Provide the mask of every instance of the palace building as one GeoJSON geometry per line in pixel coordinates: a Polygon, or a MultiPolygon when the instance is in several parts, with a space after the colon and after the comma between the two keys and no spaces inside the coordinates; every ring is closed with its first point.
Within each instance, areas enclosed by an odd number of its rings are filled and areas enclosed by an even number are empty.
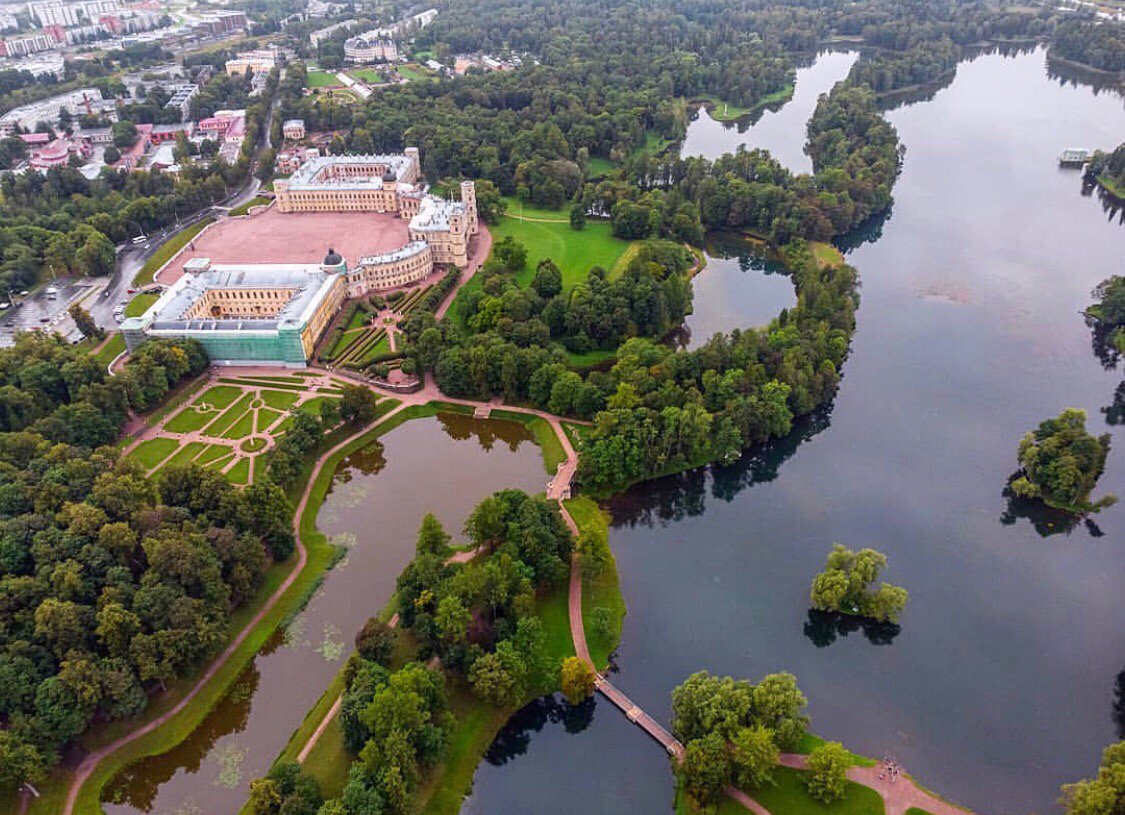
{"type": "Polygon", "coordinates": [[[207,258],[193,258],[183,276],[167,289],[142,316],[126,319],[121,328],[130,352],[149,338],[192,338],[202,343],[213,363],[226,365],[267,364],[304,368],[316,343],[343,302],[346,291],[343,260],[331,251],[323,264],[212,264],[207,258]]]}
{"type": "MultiPolygon", "coordinates": [[[[421,182],[418,149],[409,147],[400,155],[311,156],[288,178],[274,181],[275,206],[257,221],[250,215],[243,232],[307,234],[312,213],[349,213],[351,252],[368,244],[373,252],[347,260],[331,248],[321,264],[261,262],[216,262],[198,255],[182,263],[182,274],[141,317],[127,319],[121,328],[130,351],[148,338],[188,337],[200,341],[217,364],[272,364],[304,368],[317,343],[346,298],[360,298],[374,292],[417,284],[431,275],[437,266],[467,267],[471,237],[479,231],[474,182],[462,181],[459,201],[437,197],[421,182]],[[396,218],[407,221],[406,229],[390,227],[396,218]],[[353,225],[357,216],[371,224],[353,225]]],[[[287,251],[280,243],[255,244],[251,237],[241,250],[243,256],[262,261],[283,257],[287,251]]],[[[226,242],[212,247],[221,252],[239,242],[237,222],[231,220],[226,242]]]]}
{"type": "MultiPolygon", "coordinates": [[[[425,243],[430,249],[430,268],[425,269],[418,259],[423,253],[416,248],[408,252],[410,245],[378,261],[378,265],[389,263],[409,268],[418,276],[404,282],[421,279],[430,273],[433,264],[447,264],[462,268],[467,265],[469,238],[479,230],[474,183],[466,180],[460,184],[461,201],[451,201],[429,194],[424,186],[416,183],[419,176],[419,156],[417,148],[407,147],[403,154],[327,156],[308,160],[290,178],[274,181],[277,208],[281,213],[366,211],[397,214],[400,218],[409,219],[410,244],[425,243]]],[[[372,288],[386,288],[375,284],[372,288]]]]}

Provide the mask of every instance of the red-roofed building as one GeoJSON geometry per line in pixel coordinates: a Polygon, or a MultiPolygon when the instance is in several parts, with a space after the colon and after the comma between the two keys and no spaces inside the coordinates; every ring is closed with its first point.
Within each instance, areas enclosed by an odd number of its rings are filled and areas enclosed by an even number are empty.
{"type": "Polygon", "coordinates": [[[84,158],[88,158],[91,152],[89,145],[81,141],[74,142],[68,139],[58,139],[33,151],[31,159],[31,166],[38,169],[44,169],[65,165],[70,155],[78,155],[84,158]]]}
{"type": "Polygon", "coordinates": [[[19,134],[19,138],[25,143],[31,145],[46,145],[54,138],[53,134],[47,133],[38,133],[31,133],[19,134]]]}

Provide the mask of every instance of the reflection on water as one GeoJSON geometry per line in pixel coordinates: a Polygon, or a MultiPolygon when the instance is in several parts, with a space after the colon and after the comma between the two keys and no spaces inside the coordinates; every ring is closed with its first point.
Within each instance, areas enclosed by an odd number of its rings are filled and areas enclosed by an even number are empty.
{"type": "Polygon", "coordinates": [[[873,645],[890,645],[901,632],[901,626],[897,624],[828,611],[808,609],[808,618],[803,627],[804,635],[819,648],[824,648],[856,631],[861,631],[866,639],[873,645]]]}
{"type": "Polygon", "coordinates": [[[1044,538],[1060,534],[1068,536],[1077,529],[1083,529],[1092,537],[1102,537],[1104,533],[1092,517],[1080,516],[1051,507],[1040,500],[1027,498],[1016,494],[1009,485],[1019,476],[1018,471],[1010,477],[1002,492],[1006,502],[1006,507],[1000,518],[1000,524],[1007,526],[1012,526],[1022,519],[1028,520],[1037,533],[1044,538]]]}
{"type": "Polygon", "coordinates": [[[705,248],[706,265],[693,279],[693,310],[673,336],[673,340],[679,348],[695,349],[704,344],[716,333],[763,326],[775,318],[781,310],[796,305],[796,294],[789,275],[783,266],[761,254],[750,241],[736,234],[717,233],[708,237],[705,248]]]}
{"type": "Polygon", "coordinates": [[[741,492],[755,485],[773,482],[778,476],[780,467],[793,456],[801,445],[829,427],[832,408],[831,401],[811,415],[794,420],[792,432],[785,437],[748,448],[738,460],[728,465],[716,464],[648,482],[643,489],[636,489],[613,496],[606,503],[615,527],[649,526],[701,515],[707,510],[706,494],[728,504],[741,492]]]}
{"type": "Polygon", "coordinates": [[[828,92],[835,83],[846,76],[857,56],[857,52],[826,52],[816,57],[812,64],[798,69],[793,97],[782,105],[769,108],[732,123],[724,123],[713,119],[705,108],[699,108],[687,131],[680,150],[682,157],[702,156],[712,160],[726,153],[733,153],[743,144],[747,149],[766,149],[784,166],[797,173],[812,172],[811,160],[804,152],[805,126],[812,114],[819,95],[828,92]]]}
{"type": "Polygon", "coordinates": [[[537,698],[513,715],[497,735],[485,754],[485,760],[495,766],[504,765],[518,756],[526,754],[531,741],[531,734],[540,732],[549,723],[553,725],[561,724],[567,734],[577,734],[588,728],[593,718],[596,702],[593,697],[576,706],[570,705],[560,694],[537,698]]]}
{"type": "Polygon", "coordinates": [[[236,813],[246,800],[250,781],[264,774],[351,651],[353,633],[391,598],[397,576],[413,556],[418,526],[424,513],[433,511],[456,541],[472,506],[493,491],[511,487],[539,493],[547,480],[539,450],[526,427],[519,423],[441,414],[435,418],[413,420],[342,460],[317,519],[317,526],[331,541],[347,546],[347,559],[326,575],[322,587],[284,629],[277,631],[229,693],[185,742],[163,755],[141,761],[120,773],[105,794],[108,815],[142,812],[175,813],[236,813]]]}

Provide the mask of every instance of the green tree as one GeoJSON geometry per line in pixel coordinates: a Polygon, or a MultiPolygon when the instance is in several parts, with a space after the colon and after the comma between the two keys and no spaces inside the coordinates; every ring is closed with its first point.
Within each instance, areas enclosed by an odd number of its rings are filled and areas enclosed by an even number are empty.
{"type": "Polygon", "coordinates": [[[101,339],[105,337],[105,332],[99,328],[90,313],[78,303],[74,303],[68,308],[68,312],[78,329],[84,337],[90,338],[101,339]]]}
{"type": "Polygon", "coordinates": [[[1063,785],[1059,803],[1065,808],[1067,815],[1118,815],[1125,810],[1125,741],[1119,741],[1104,748],[1096,778],[1063,785]]]}
{"type": "Polygon", "coordinates": [[[699,804],[706,807],[717,801],[732,780],[731,755],[726,742],[717,732],[686,743],[681,770],[684,780],[685,791],[699,804]]]}
{"type": "Polygon", "coordinates": [[[566,658],[562,663],[560,673],[561,689],[568,702],[572,705],[576,705],[593,696],[596,684],[596,675],[591,665],[585,660],[575,656],[566,658]]]}
{"type": "Polygon", "coordinates": [[[416,550],[420,554],[447,556],[450,550],[449,545],[451,538],[435,515],[428,513],[423,518],[419,531],[416,550]]]}
{"type": "Polygon", "coordinates": [[[827,742],[814,749],[808,756],[808,775],[806,783],[811,796],[825,804],[831,803],[844,795],[847,783],[846,772],[851,762],[849,754],[839,742],[827,742]]]}
{"type": "Polygon", "coordinates": [[[377,397],[369,388],[359,385],[343,384],[341,388],[341,397],[339,401],[339,406],[341,419],[348,424],[357,425],[365,424],[373,420],[377,414],[377,397]]]}
{"type": "Polygon", "coordinates": [[[371,617],[364,624],[355,636],[355,645],[357,653],[363,658],[385,666],[390,663],[397,639],[395,630],[376,617],[371,617]]]}
{"type": "Polygon", "coordinates": [[[580,202],[573,205],[570,211],[569,219],[571,228],[576,231],[580,231],[584,229],[586,225],[586,217],[585,206],[580,202]]]}
{"type": "Polygon", "coordinates": [[[731,743],[731,763],[734,782],[739,788],[748,789],[760,787],[773,782],[773,777],[780,753],[772,731],[760,725],[743,729],[736,733],[731,743]]]}

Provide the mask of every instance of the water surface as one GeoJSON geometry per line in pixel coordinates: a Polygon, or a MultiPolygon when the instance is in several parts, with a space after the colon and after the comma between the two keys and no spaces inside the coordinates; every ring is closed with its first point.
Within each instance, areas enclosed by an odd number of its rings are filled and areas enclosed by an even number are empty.
{"type": "Polygon", "coordinates": [[[343,459],[319,514],[318,527],[334,542],[347,546],[347,557],[332,570],[306,608],[256,656],[227,696],[184,743],[164,755],[148,759],[126,769],[107,790],[105,809],[109,815],[142,812],[182,815],[237,813],[247,798],[250,780],[263,776],[350,653],[354,634],[367,618],[379,612],[392,596],[397,576],[412,558],[421,516],[432,511],[458,541],[463,522],[478,501],[497,490],[512,487],[540,493],[547,479],[539,451],[523,424],[442,414],[437,417],[409,421],[376,443],[343,459]]]}
{"type": "Polygon", "coordinates": [[[812,64],[797,69],[793,97],[779,107],[771,107],[734,122],[720,122],[712,118],[705,108],[699,108],[695,118],[690,124],[680,150],[682,157],[702,156],[712,160],[725,153],[735,152],[741,144],[748,149],[766,149],[786,167],[797,173],[812,171],[811,161],[804,151],[806,123],[813,113],[819,95],[828,92],[836,82],[844,78],[859,55],[855,52],[825,52],[816,57],[812,64]]]}
{"type": "MultiPolygon", "coordinates": [[[[961,65],[952,83],[929,98],[888,113],[908,150],[892,213],[847,244],[862,281],[858,328],[836,403],[799,425],[794,436],[753,452],[733,467],[695,472],[638,488],[612,502],[614,548],[628,608],[614,682],[648,711],[667,722],[672,689],[699,668],[754,679],[773,671],[792,671],[809,698],[814,730],[869,755],[893,754],[924,784],[958,803],[995,815],[1056,812],[1059,784],[1093,774],[1102,746],[1122,736],[1122,712],[1113,695],[1125,662],[1125,504],[1079,524],[1007,500],[1002,489],[1016,467],[1016,444],[1025,432],[1069,405],[1087,409],[1091,431],[1113,433],[1113,448],[1098,490],[1125,496],[1125,436],[1100,410],[1111,405],[1123,372],[1102,368],[1080,314],[1097,282],[1125,268],[1125,226],[1094,196],[1083,196],[1078,175],[1057,169],[1056,157],[1064,146],[1114,146],[1125,132],[1122,98],[1049,77],[1042,48],[1016,56],[986,55],[961,65]],[[910,602],[900,629],[854,629],[808,615],[808,585],[834,542],[879,548],[890,560],[885,578],[910,590],[910,602]]],[[[634,784],[669,790],[668,762],[657,745],[632,726],[631,748],[648,763],[625,754],[600,719],[621,714],[600,704],[588,729],[565,738],[549,727],[532,737],[525,756],[478,769],[472,811],[517,812],[531,789],[541,791],[536,812],[571,812],[576,789],[559,781],[570,761],[592,762],[581,796],[587,812],[670,812],[672,796],[633,808],[616,793],[624,771],[634,784]]]]}

